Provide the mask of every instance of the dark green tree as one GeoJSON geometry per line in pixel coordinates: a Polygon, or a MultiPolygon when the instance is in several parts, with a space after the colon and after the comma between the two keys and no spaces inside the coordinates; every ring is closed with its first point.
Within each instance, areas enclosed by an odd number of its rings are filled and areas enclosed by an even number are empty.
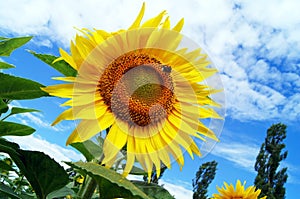
{"type": "Polygon", "coordinates": [[[284,185],[286,182],[288,177],[287,172],[287,168],[283,168],[279,170],[280,162],[285,159],[286,159],[288,152],[282,150],[285,148],[285,144],[283,142],[286,137],[286,125],[279,123],[271,126],[267,131],[267,135],[264,142],[261,146],[260,151],[256,159],[255,168],[257,175],[254,183],[257,188],[261,189],[260,197],[265,196],[269,199],[285,199],[285,189],[284,185]]]}
{"type": "Polygon", "coordinates": [[[213,180],[215,176],[216,172],[217,162],[215,161],[210,161],[212,162],[207,162],[203,164],[199,167],[199,169],[196,174],[196,176],[193,180],[193,190],[194,194],[193,195],[193,199],[204,199],[208,198],[207,193],[207,189],[210,184],[213,180]]]}

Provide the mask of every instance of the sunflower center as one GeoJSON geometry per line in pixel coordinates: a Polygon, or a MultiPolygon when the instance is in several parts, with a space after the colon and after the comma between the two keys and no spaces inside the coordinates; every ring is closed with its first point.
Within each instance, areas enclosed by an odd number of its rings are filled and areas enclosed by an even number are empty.
{"type": "Polygon", "coordinates": [[[124,79],[124,83],[126,90],[131,96],[133,100],[138,100],[142,103],[148,104],[149,105],[155,103],[158,98],[162,96],[162,90],[161,86],[163,83],[163,81],[160,75],[156,72],[152,66],[142,65],[143,66],[138,66],[132,69],[126,73],[127,78],[122,78],[124,79]]]}
{"type": "Polygon", "coordinates": [[[99,81],[98,85],[100,94],[103,98],[105,103],[114,114],[120,119],[127,122],[130,126],[136,124],[140,126],[144,126],[148,125],[152,122],[157,122],[163,119],[172,110],[175,99],[173,92],[173,83],[169,72],[164,72],[163,67],[159,60],[146,54],[132,52],[121,56],[115,60],[107,67],[99,81]]]}

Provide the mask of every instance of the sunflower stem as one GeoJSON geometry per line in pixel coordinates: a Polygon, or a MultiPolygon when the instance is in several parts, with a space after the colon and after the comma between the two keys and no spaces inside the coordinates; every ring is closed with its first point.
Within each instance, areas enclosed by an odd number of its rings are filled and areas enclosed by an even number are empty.
{"type": "MultiPolygon", "coordinates": [[[[78,193],[79,198],[87,199],[91,199],[97,187],[97,182],[91,177],[87,175],[86,178],[86,182],[82,188],[80,189],[79,194],[78,193]]],[[[101,166],[101,162],[102,162],[104,158],[104,154],[101,155],[98,162],[99,166],[101,166]]],[[[100,187],[99,189],[99,198],[101,198],[100,187]]]]}
{"type": "Polygon", "coordinates": [[[97,186],[97,185],[96,181],[92,178],[93,177],[87,176],[86,183],[82,188],[83,189],[79,191],[82,193],[79,193],[79,198],[90,199],[91,199],[94,193],[97,186]]]}

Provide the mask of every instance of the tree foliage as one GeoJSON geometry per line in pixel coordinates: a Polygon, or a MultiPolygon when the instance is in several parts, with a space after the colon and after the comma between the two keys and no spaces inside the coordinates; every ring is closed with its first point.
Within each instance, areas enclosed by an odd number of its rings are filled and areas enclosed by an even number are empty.
{"type": "Polygon", "coordinates": [[[286,137],[286,125],[279,123],[271,126],[267,131],[267,135],[264,142],[261,146],[260,151],[256,159],[255,168],[257,175],[254,183],[257,188],[261,189],[261,196],[267,196],[268,199],[281,199],[285,198],[285,189],[284,185],[286,182],[288,177],[287,172],[287,168],[283,168],[279,170],[280,162],[285,159],[286,159],[288,152],[284,151],[285,145],[283,142],[286,137]]]}
{"type": "Polygon", "coordinates": [[[215,176],[216,173],[217,163],[216,161],[210,161],[212,162],[207,162],[203,164],[200,166],[198,172],[197,170],[196,176],[193,180],[193,190],[194,194],[193,195],[193,199],[204,199],[208,198],[207,193],[207,189],[210,184],[213,180],[215,176]]]}

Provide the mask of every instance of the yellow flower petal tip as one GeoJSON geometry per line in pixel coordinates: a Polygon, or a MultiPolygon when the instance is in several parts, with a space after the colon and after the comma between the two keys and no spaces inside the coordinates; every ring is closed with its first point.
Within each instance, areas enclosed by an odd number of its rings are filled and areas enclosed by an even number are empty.
{"type": "Polygon", "coordinates": [[[182,19],[173,27],[165,10],[150,19],[143,20],[146,6],[144,2],[141,10],[129,29],[122,29],[111,33],[103,30],[77,29],[83,35],[76,35],[75,41],[71,41],[70,54],[63,49],[59,49],[61,57],[56,60],[63,60],[77,71],[77,77],[68,77],[54,78],[66,83],[47,87],[42,89],[51,95],[70,99],[61,105],[70,107],[61,113],[53,123],[53,126],[63,120],[79,120],[78,125],[66,142],[67,145],[76,142],[82,142],[105,130],[110,129],[105,139],[103,149],[107,168],[113,166],[116,156],[123,147],[127,147],[127,160],[123,175],[127,177],[136,159],[150,176],[154,169],[159,175],[161,164],[171,168],[172,159],[178,162],[181,171],[184,165],[183,153],[187,151],[193,159],[193,154],[201,155],[194,139],[203,139],[207,137],[218,140],[214,132],[199,121],[206,118],[217,119],[221,118],[214,109],[219,105],[210,96],[217,91],[206,84],[206,79],[216,74],[217,70],[212,69],[205,53],[198,49],[190,51],[183,41],[183,36],[180,32],[183,27],[184,19],[182,19]]]}

